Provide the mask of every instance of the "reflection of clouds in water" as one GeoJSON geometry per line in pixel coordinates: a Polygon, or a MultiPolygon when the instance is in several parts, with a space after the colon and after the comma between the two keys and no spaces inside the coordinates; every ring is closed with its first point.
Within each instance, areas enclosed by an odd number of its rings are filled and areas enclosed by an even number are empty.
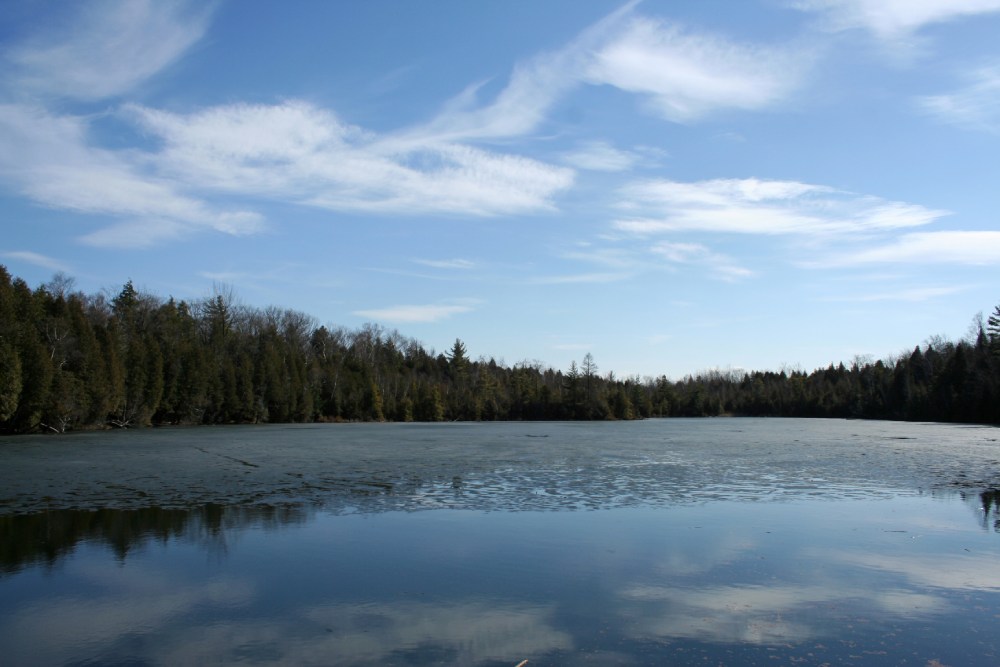
{"type": "Polygon", "coordinates": [[[5,637],[4,656],[14,664],[59,664],[98,655],[105,659],[128,656],[144,635],[156,635],[156,651],[140,648],[140,653],[160,664],[197,664],[248,661],[258,664],[326,665],[331,664],[382,664],[411,652],[434,656],[434,664],[471,665],[491,661],[517,663],[520,659],[548,652],[573,648],[572,636],[551,626],[552,609],[532,606],[472,603],[410,603],[335,604],[309,608],[262,620],[235,620],[227,613],[223,622],[212,623],[204,609],[252,606],[254,594],[248,585],[230,580],[200,586],[164,587],[164,581],[155,579],[126,594],[124,586],[98,599],[79,597],[57,599],[30,604],[0,626],[0,636],[5,637]],[[192,627],[191,616],[207,620],[192,627]]]}
{"type": "Polygon", "coordinates": [[[766,586],[738,585],[693,589],[639,585],[622,592],[631,635],[639,639],[664,638],[765,645],[792,642],[796,643],[830,635],[830,626],[815,614],[816,605],[830,605],[843,602],[892,614],[926,614],[944,611],[947,607],[945,602],[933,596],[901,590],[873,591],[863,589],[802,585],[766,586]]]}
{"type": "Polygon", "coordinates": [[[144,582],[140,575],[128,578],[138,584],[137,588],[115,584],[112,592],[100,598],[68,597],[40,601],[27,605],[0,625],[0,636],[4,637],[4,660],[10,660],[12,664],[60,664],[93,653],[103,653],[124,639],[159,630],[173,622],[187,623],[185,617],[203,606],[232,607],[243,605],[254,596],[250,584],[231,580],[220,580],[203,585],[178,586],[158,577],[144,582]]]}
{"type": "Polygon", "coordinates": [[[216,624],[206,628],[192,638],[187,637],[164,649],[163,655],[167,664],[196,664],[244,659],[260,664],[326,665],[331,664],[363,664],[380,665],[413,651],[434,656],[434,664],[471,665],[492,661],[515,663],[529,656],[572,647],[572,636],[550,626],[550,610],[538,607],[468,603],[339,604],[314,607],[276,622],[216,624]]]}
{"type": "Polygon", "coordinates": [[[705,575],[721,567],[726,567],[743,558],[757,547],[756,542],[737,528],[728,533],[707,534],[707,531],[698,531],[693,537],[689,535],[685,536],[686,540],[668,545],[670,549],[660,552],[652,566],[658,576],[669,578],[705,575]]]}
{"type": "Polygon", "coordinates": [[[550,626],[550,609],[526,606],[489,605],[473,603],[437,605],[424,603],[380,604],[359,606],[342,604],[318,607],[306,612],[306,618],[331,630],[331,643],[349,650],[347,657],[362,658],[379,661],[388,657],[392,652],[426,644],[437,644],[454,652],[453,663],[461,665],[490,660],[508,660],[554,649],[569,649],[572,645],[571,636],[550,626]]]}
{"type": "Polygon", "coordinates": [[[825,554],[827,559],[846,564],[904,576],[914,585],[968,591],[1000,591],[1000,571],[996,566],[996,554],[984,555],[951,556],[944,562],[940,556],[930,555],[905,556],[840,551],[825,554]]]}

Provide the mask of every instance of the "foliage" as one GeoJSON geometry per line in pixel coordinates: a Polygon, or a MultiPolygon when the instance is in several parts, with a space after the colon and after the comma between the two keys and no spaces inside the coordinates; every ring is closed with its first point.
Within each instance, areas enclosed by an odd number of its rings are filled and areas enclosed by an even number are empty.
{"type": "Polygon", "coordinates": [[[708,372],[680,379],[601,376],[590,353],[564,373],[529,361],[510,366],[482,356],[473,361],[460,338],[445,354],[435,354],[416,341],[369,323],[357,331],[320,326],[307,314],[277,308],[253,309],[241,305],[229,289],[195,304],[163,299],[138,291],[130,280],[113,299],[72,291],[72,280],[62,275],[34,290],[0,266],[0,431],[6,433],[171,424],[341,421],[531,420],[548,419],[632,419],[652,417],[737,415],[900,419],[1000,423],[1000,305],[971,339],[954,343],[936,339],[893,360],[860,360],[813,371],[708,372]]]}

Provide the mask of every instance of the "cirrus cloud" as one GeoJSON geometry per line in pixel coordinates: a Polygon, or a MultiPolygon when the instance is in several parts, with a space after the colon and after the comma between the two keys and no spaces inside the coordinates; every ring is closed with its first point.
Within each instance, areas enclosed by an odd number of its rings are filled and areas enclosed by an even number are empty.
{"type": "Polygon", "coordinates": [[[552,196],[573,184],[573,171],[516,155],[501,154],[459,144],[399,142],[342,122],[333,112],[298,100],[275,105],[226,105],[183,115],[132,105],[127,108],[127,114],[162,141],[162,149],[149,157],[163,176],[184,181],[188,187],[260,196],[333,210],[356,210],[386,213],[458,213],[487,216],[553,209],[552,196]]]}
{"type": "Polygon", "coordinates": [[[954,20],[975,15],[1000,11],[1000,0],[799,0],[791,4],[800,9],[822,13],[828,18],[833,29],[840,30],[855,28],[864,28],[884,39],[892,40],[901,38],[930,24],[954,20]]]}
{"type": "Polygon", "coordinates": [[[0,257],[37,266],[57,272],[69,272],[69,267],[64,263],[56,259],[31,251],[9,251],[0,253],[0,257]]]}
{"type": "Polygon", "coordinates": [[[122,153],[95,147],[91,143],[88,123],[84,118],[55,115],[40,107],[25,105],[0,105],[0,176],[28,197],[45,206],[93,216],[110,216],[120,219],[115,223],[84,238],[93,245],[127,246],[148,245],[158,239],[171,238],[195,231],[208,229],[235,235],[254,233],[262,228],[264,218],[250,209],[217,207],[200,198],[188,194],[174,182],[150,175],[134,152],[122,153]]]}
{"type": "Polygon", "coordinates": [[[1000,134],[1000,63],[979,68],[965,75],[966,85],[954,92],[918,98],[918,103],[923,110],[944,122],[969,129],[987,132],[993,134],[1000,134]]]}
{"type": "Polygon", "coordinates": [[[679,243],[663,242],[655,245],[651,248],[651,252],[671,264],[691,264],[706,267],[715,278],[728,282],[732,282],[753,276],[754,272],[739,265],[730,257],[713,251],[700,243],[679,243]]]}
{"type": "Polygon", "coordinates": [[[830,187],[790,181],[750,179],[717,179],[693,182],[680,182],[668,180],[651,180],[634,183],[621,191],[620,209],[638,214],[617,220],[613,225],[619,231],[642,235],[681,231],[703,231],[767,235],[868,233],[927,225],[950,213],[904,202],[896,202],[840,191],[830,187]]]}
{"type": "Polygon", "coordinates": [[[802,51],[792,52],[777,48],[740,44],[718,37],[684,30],[677,25],[637,16],[629,23],[628,27],[595,54],[584,75],[588,82],[597,85],[608,85],[645,97],[655,113],[673,122],[690,122],[719,109],[759,110],[769,107],[786,98],[797,85],[810,58],[802,51]]]}
{"type": "Polygon", "coordinates": [[[448,304],[398,305],[382,308],[353,311],[354,315],[380,321],[399,323],[430,323],[448,319],[454,315],[472,312],[478,302],[474,300],[465,300],[458,303],[448,304]]]}
{"type": "Polygon", "coordinates": [[[13,47],[6,54],[12,87],[35,95],[65,97],[87,100],[97,100],[125,93],[181,58],[186,51],[202,38],[208,27],[212,8],[180,1],[159,0],[101,0],[72,5],[77,15],[67,25],[73,27],[40,34],[13,47]]]}
{"type": "Polygon", "coordinates": [[[953,264],[976,266],[1000,265],[1000,231],[936,231],[906,234],[890,242],[836,255],[803,265],[837,267],[881,263],[953,264]]]}

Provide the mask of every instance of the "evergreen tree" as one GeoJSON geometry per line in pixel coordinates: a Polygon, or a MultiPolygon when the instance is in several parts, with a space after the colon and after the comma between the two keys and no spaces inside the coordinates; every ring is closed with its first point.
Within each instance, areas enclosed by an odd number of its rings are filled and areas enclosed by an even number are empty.
{"type": "Polygon", "coordinates": [[[992,352],[996,355],[1000,355],[1000,305],[997,305],[988,318],[986,332],[992,352]]]}
{"type": "Polygon", "coordinates": [[[14,291],[10,275],[4,266],[0,264],[0,426],[9,421],[16,413],[23,386],[22,366],[17,347],[18,338],[18,322],[14,300],[14,291]]]}

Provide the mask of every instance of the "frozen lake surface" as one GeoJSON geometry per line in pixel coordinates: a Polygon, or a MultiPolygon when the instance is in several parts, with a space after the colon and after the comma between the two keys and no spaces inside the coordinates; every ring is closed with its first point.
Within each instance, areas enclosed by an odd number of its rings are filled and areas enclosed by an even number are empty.
{"type": "Polygon", "coordinates": [[[825,420],[714,419],[600,423],[391,424],[215,427],[0,439],[0,644],[5,665],[115,664],[512,665],[598,665],[723,664],[998,665],[996,624],[1000,611],[1000,542],[997,512],[1000,483],[1000,431],[990,427],[825,420]]]}

